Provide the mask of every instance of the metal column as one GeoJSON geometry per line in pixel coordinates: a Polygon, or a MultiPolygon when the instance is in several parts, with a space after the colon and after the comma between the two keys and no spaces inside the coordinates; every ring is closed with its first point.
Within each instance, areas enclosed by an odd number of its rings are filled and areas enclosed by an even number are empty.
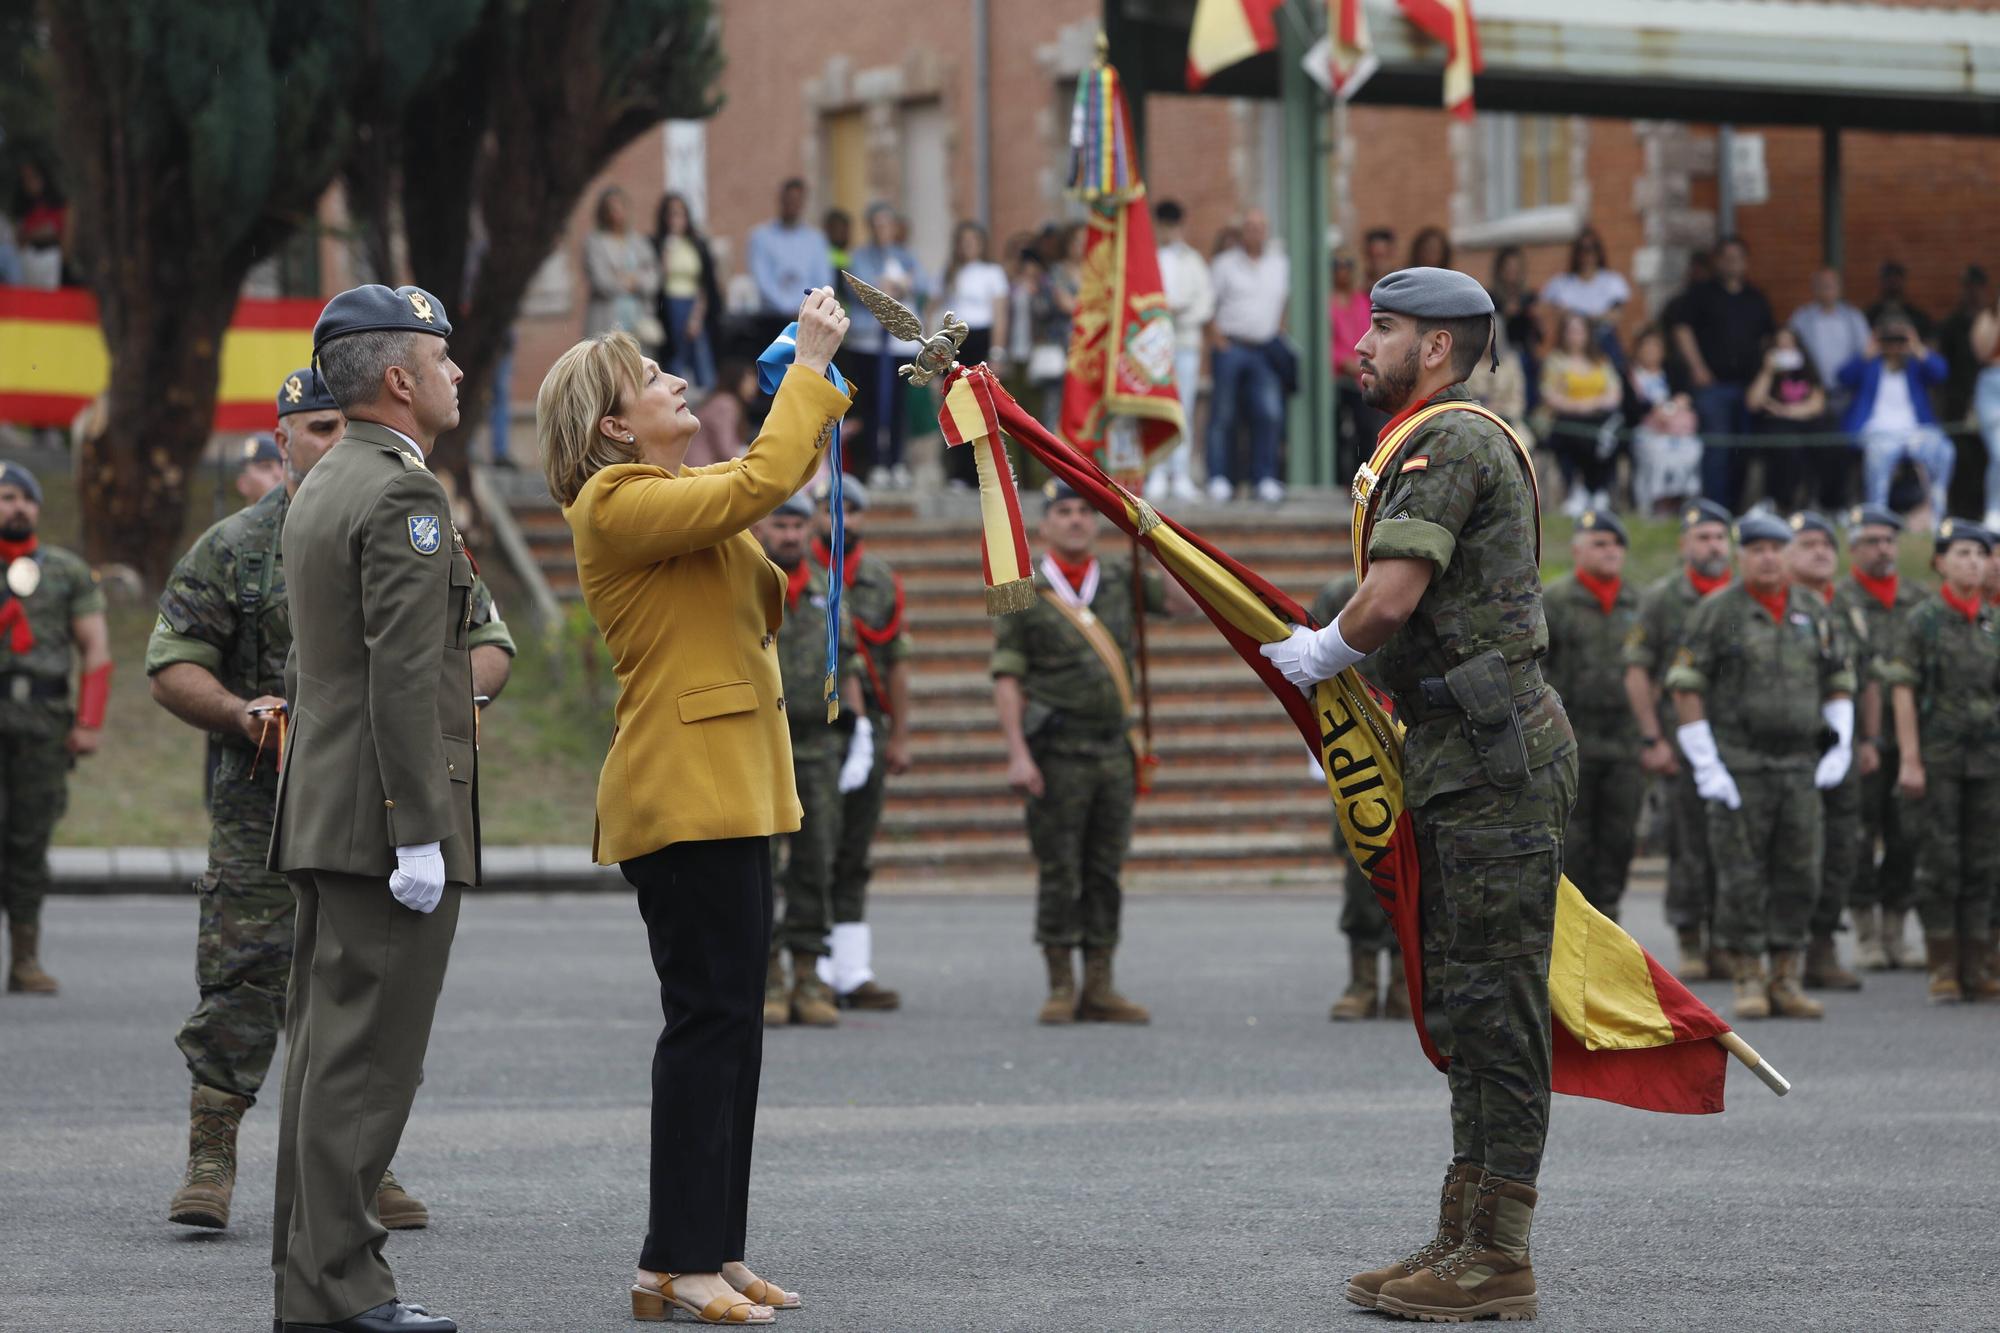
{"type": "Polygon", "coordinates": [[[1286,479],[1291,487],[1336,486],[1334,432],[1335,391],[1331,367],[1328,310],[1330,276],[1324,244],[1328,226],[1326,117],[1323,93],[1305,72],[1301,62],[1313,37],[1296,22],[1278,24],[1280,80],[1283,106],[1285,222],[1283,233],[1291,267],[1292,290],[1288,326],[1300,358],[1299,391],[1289,403],[1286,445],[1286,479]]]}
{"type": "Polygon", "coordinates": [[[1822,212],[1822,263],[1827,267],[1841,272],[1844,259],[1844,221],[1841,128],[1836,122],[1822,126],[1821,208],[1822,212]]]}

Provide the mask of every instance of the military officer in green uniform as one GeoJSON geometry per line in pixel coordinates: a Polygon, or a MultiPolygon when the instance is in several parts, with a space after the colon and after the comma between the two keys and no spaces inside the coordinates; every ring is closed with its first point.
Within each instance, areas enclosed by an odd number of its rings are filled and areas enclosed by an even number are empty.
{"type": "MultiPolygon", "coordinates": [[[[200,883],[195,975],[201,998],[176,1037],[192,1078],[189,1160],[182,1184],[169,1203],[170,1222],[218,1229],[229,1224],[240,1119],[255,1102],[275,1053],[292,953],[296,900],[284,877],[266,868],[277,788],[285,661],[292,642],[280,538],[293,496],[311,469],[345,432],[346,421],[315,371],[305,367],[287,376],[278,389],[275,449],[283,483],[205,532],[175,566],[164,591],[145,660],[154,699],[175,716],[207,733],[217,761],[210,799],[209,865],[200,883]]],[[[491,699],[505,686],[515,646],[482,580],[476,582],[470,639],[475,693],[491,699]]],[[[389,1230],[426,1226],[428,1210],[389,1175],[376,1196],[377,1215],[389,1230]]]]}
{"type": "MultiPolygon", "coordinates": [[[[1131,652],[1136,621],[1134,572],[1129,562],[1096,556],[1097,513],[1066,484],[1048,483],[1040,534],[1045,553],[1033,580],[1038,597],[1028,609],[997,619],[990,666],[1000,727],[1007,748],[1009,786],[1026,799],[1026,826],[1038,873],[1035,937],[1045,956],[1050,992],[1037,1017],[1045,1025],[1080,1021],[1146,1023],[1150,1013],[1115,990],[1113,968],[1122,908],[1121,872],[1132,834],[1136,782],[1131,652]],[[1079,995],[1073,954],[1082,946],[1085,978],[1079,995]]],[[[1192,599],[1155,571],[1145,571],[1141,588],[1150,614],[1194,612],[1192,599]]]]}
{"type": "Polygon", "coordinates": [[[1710,848],[1717,878],[1714,931],[1733,978],[1735,1018],[1822,1017],[1823,1007],[1802,991],[1803,953],[1820,887],[1823,832],[1820,793],[1843,781],[1852,758],[1854,682],[1846,651],[1823,599],[1788,583],[1784,559],[1793,531],[1782,518],[1753,512],[1736,523],[1740,580],[1701,602],[1691,617],[1667,679],[1680,720],[1676,737],[1706,805],[1710,848]]]}
{"type": "Polygon", "coordinates": [[[382,1251],[385,1234],[373,1205],[415,1098],[464,888],[479,883],[477,716],[470,653],[476,574],[451,518],[447,495],[425,462],[439,435],[457,425],[459,371],[448,354],[451,325],[439,301],[420,288],[367,285],[333,297],[314,328],[315,364],[349,425],[292,496],[280,540],[293,638],[283,692],[292,709],[267,866],[286,875],[297,898],[285,1031],[286,1060],[277,1157],[273,1247],[275,1313],[285,1326],[353,1333],[455,1333],[456,1323],[404,1304],[382,1251]]]}
{"type": "Polygon", "coordinates": [[[1906,918],[1913,904],[1917,841],[1915,827],[1904,824],[1903,803],[1894,792],[1901,761],[1892,717],[1888,716],[1886,690],[1875,669],[1893,648],[1905,619],[1924,595],[1921,588],[1901,581],[1897,564],[1897,542],[1905,524],[1887,506],[1860,505],[1846,515],[1851,576],[1835,588],[1833,609],[1858,640],[1857,768],[1861,770],[1860,843],[1848,905],[1856,933],[1856,964],[1867,971],[1919,965],[1904,938],[1906,918]]]}
{"type": "MultiPolygon", "coordinates": [[[[1352,856],[1336,822],[1333,831],[1335,853],[1346,863],[1340,928],[1349,943],[1350,983],[1333,1005],[1328,1017],[1335,1022],[1376,1018],[1409,1019],[1410,1009],[1400,947],[1392,926],[1369,881],[1352,856]],[[1382,987],[1383,953],[1387,954],[1386,994],[1382,987]]],[[[1352,598],[1358,585],[1351,569],[1326,582],[1311,607],[1312,618],[1321,625],[1331,623],[1352,598]]],[[[1357,669],[1372,685],[1383,686],[1372,657],[1357,664],[1357,669]]],[[[1314,758],[1311,765],[1323,784],[1325,775],[1314,758]]]]}
{"type": "Polygon", "coordinates": [[[1698,499],[1683,506],[1680,516],[1679,570],[1654,582],[1641,594],[1638,619],[1629,632],[1624,648],[1626,694],[1640,735],[1641,769],[1667,783],[1667,857],[1666,916],[1678,935],[1679,956],[1676,972],[1683,980],[1704,980],[1721,972],[1711,934],[1715,893],[1715,871],[1709,854],[1705,806],[1672,740],[1678,723],[1664,681],[1680,645],[1687,620],[1703,598],[1730,583],[1730,513],[1712,501],[1698,499]]]}
{"type": "Polygon", "coordinates": [[[792,496],[756,527],[769,558],[787,575],[786,607],[777,645],[793,755],[795,783],[803,811],[800,830],[777,838],[785,845],[778,885],[784,905],[773,936],[765,999],[766,1026],[836,1027],[839,1017],[835,996],[817,967],[829,952],[828,936],[832,922],[835,856],[842,838],[843,798],[864,784],[874,762],[874,731],[853,672],[851,635],[842,627],[841,718],[829,723],[824,705],[829,582],[826,570],[808,556],[814,505],[804,494],[792,496]],[[786,985],[782,955],[790,953],[793,979],[786,985]]]}
{"type": "Polygon", "coordinates": [[[38,533],[42,494],[38,480],[26,467],[0,463],[0,665],[0,810],[4,810],[4,829],[0,829],[0,905],[7,918],[10,948],[6,989],[15,993],[56,994],[59,984],[42,966],[39,954],[41,908],[49,886],[48,846],[66,807],[69,776],[78,758],[96,753],[105,719],[112,668],[104,598],[96,575],[78,555],[41,542],[38,533]],[[73,703],[72,671],[81,669],[73,703]]]}
{"type": "Polygon", "coordinates": [[[1580,761],[1578,795],[1563,843],[1563,872],[1593,905],[1614,920],[1618,919],[1633,853],[1646,773],[1640,766],[1640,737],[1625,689],[1623,647],[1638,621],[1639,597],[1622,579],[1629,542],[1625,528],[1610,511],[1591,509],[1579,516],[1572,540],[1573,572],[1549,585],[1543,594],[1550,646],[1542,667],[1548,680],[1561,698],[1577,738],[1580,761]]]}
{"type": "Polygon", "coordinates": [[[1890,689],[1900,752],[1897,785],[1909,819],[1921,829],[1917,867],[1917,909],[1923,928],[1929,973],[1928,998],[1933,1005],[2000,998],[2000,980],[1989,974],[1992,899],[2000,872],[2000,615],[1985,601],[1984,578],[1996,538],[1987,528],[1952,517],[1938,527],[1935,562],[1943,585],[1909,611],[1891,651],[1875,668],[1890,689]]]}
{"type": "Polygon", "coordinates": [[[1549,645],[1539,568],[1537,503],[1530,460],[1501,424],[1473,407],[1463,384],[1495,339],[1493,302],[1476,280],[1455,271],[1420,267],[1389,274],[1372,288],[1370,329],[1356,346],[1368,405],[1391,415],[1390,432],[1423,408],[1440,407],[1383,467],[1367,550],[1371,561],[1355,597],[1332,625],[1260,649],[1292,682],[1306,688],[1373,653],[1406,728],[1403,779],[1419,853],[1426,1022],[1450,1061],[1453,1147],[1434,1238],[1406,1259],[1354,1277],[1346,1290],[1350,1301],[1412,1319],[1528,1318],[1538,1309],[1529,1238],[1548,1119],[1552,1052],[1548,970],[1565,828],[1578,786],[1577,746],[1561,701],[1538,666],[1549,645]]]}
{"type": "MultiPolygon", "coordinates": [[[[832,928],[822,973],[843,1008],[882,1011],[899,1008],[900,994],[877,983],[872,966],[872,933],[866,919],[866,892],[872,871],[870,851],[882,817],[887,778],[910,768],[912,641],[905,626],[904,597],[900,575],[873,550],[863,550],[869,491],[857,478],[845,477],[841,488],[845,513],[843,602],[854,636],[859,665],[860,699],[873,726],[873,763],[866,782],[843,795],[840,840],[833,859],[832,928]]],[[[815,517],[814,560],[823,570],[830,565],[832,524],[830,486],[821,483],[815,517]]]]}

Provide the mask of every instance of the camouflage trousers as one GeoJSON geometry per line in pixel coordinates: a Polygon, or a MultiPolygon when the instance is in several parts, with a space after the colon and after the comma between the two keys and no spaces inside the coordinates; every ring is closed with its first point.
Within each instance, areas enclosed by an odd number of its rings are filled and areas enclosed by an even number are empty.
{"type": "Polygon", "coordinates": [[[1849,903],[1863,853],[1861,821],[1862,786],[1857,766],[1851,765],[1842,783],[1821,793],[1823,838],[1820,889],[1810,920],[1810,935],[1828,937],[1839,930],[1844,912],[1849,903]]]}
{"type": "Polygon", "coordinates": [[[873,767],[865,785],[841,797],[840,832],[832,869],[831,908],[833,924],[859,923],[865,920],[867,889],[872,875],[871,848],[883,814],[888,763],[886,744],[878,738],[873,767]]]}
{"type": "Polygon", "coordinates": [[[9,919],[24,925],[37,924],[50,881],[48,850],[54,829],[67,808],[67,788],[73,760],[66,747],[67,723],[58,728],[53,723],[45,730],[0,732],[0,904],[9,919]]]}
{"type": "Polygon", "coordinates": [[[1710,853],[1706,805],[1695,788],[1691,770],[1683,756],[1678,771],[1667,781],[1667,874],[1665,910],[1669,924],[1679,931],[1708,927],[1715,913],[1716,874],[1710,853]]]}
{"type": "Polygon", "coordinates": [[[1569,879],[1593,906],[1614,920],[1618,919],[1634,852],[1638,819],[1645,786],[1645,775],[1633,756],[1615,759],[1587,758],[1580,762],[1577,798],[1564,836],[1562,869],[1569,879]]]}
{"type": "Polygon", "coordinates": [[[794,756],[795,784],[803,811],[801,827],[794,833],[777,835],[776,841],[784,843],[783,869],[775,880],[784,900],[772,944],[773,949],[817,957],[829,954],[828,936],[833,920],[834,864],[842,833],[843,799],[837,788],[842,755],[837,752],[823,757],[794,756]]]}
{"type": "Polygon", "coordinates": [[[1131,839],[1135,798],[1133,754],[1122,741],[1094,753],[1033,748],[1033,756],[1045,782],[1043,795],[1026,798],[1026,826],[1039,876],[1035,938],[1041,946],[1111,948],[1118,944],[1122,901],[1121,872],[1131,839]]]}
{"type": "Polygon", "coordinates": [[[1423,942],[1425,1027],[1448,1059],[1454,1160],[1478,1164],[1509,1179],[1532,1184],[1538,1176],[1548,1125],[1552,1064],[1551,1016],[1548,981],[1556,895],[1566,822],[1577,794],[1578,762],[1573,750],[1534,771],[1525,787],[1509,793],[1487,785],[1435,797],[1412,814],[1419,854],[1423,942]]]}
{"type": "Polygon", "coordinates": [[[1747,955],[1802,949],[1807,942],[1811,918],[1820,892],[1823,824],[1821,793],[1814,787],[1812,769],[1791,770],[1747,770],[1733,774],[1743,804],[1735,811],[1718,802],[1707,802],[1709,844],[1717,880],[1713,933],[1717,947],[1747,955]]]}
{"type": "Polygon", "coordinates": [[[1857,907],[1879,906],[1895,910],[1906,910],[1915,902],[1915,870],[1918,848],[1916,821],[1908,817],[1895,789],[1901,751],[1893,747],[1883,747],[1880,768],[1860,780],[1861,845],[1849,900],[1857,907]]]}
{"type": "Polygon", "coordinates": [[[1991,902],[2000,868],[2000,778],[1972,778],[1927,771],[1925,794],[1921,800],[1905,802],[1904,819],[1921,830],[1916,869],[1916,905],[1926,938],[1976,940],[1986,936],[1991,926],[1991,902]]]}
{"type": "Polygon", "coordinates": [[[248,756],[226,750],[213,787],[208,869],[198,885],[199,913],[196,948],[197,1005],[175,1037],[194,1082],[255,1100],[268,1073],[283,1024],[294,941],[296,896],[283,875],[265,869],[275,806],[275,776],[267,772],[253,779],[247,775],[248,756]]]}
{"type": "Polygon", "coordinates": [[[1354,948],[1375,952],[1386,950],[1401,952],[1391,923],[1368,879],[1351,857],[1337,823],[1333,835],[1336,856],[1344,863],[1345,875],[1342,907],[1338,925],[1354,948]]]}

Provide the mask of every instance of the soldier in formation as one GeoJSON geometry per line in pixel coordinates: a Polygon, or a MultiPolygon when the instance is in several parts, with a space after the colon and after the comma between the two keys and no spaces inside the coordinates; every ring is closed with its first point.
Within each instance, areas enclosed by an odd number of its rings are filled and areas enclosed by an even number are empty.
{"type": "MultiPolygon", "coordinates": [[[[315,371],[302,367],[279,385],[274,448],[282,466],[283,483],[205,532],[176,565],[163,592],[145,663],[154,699],[175,716],[208,734],[214,766],[208,866],[200,883],[195,972],[200,999],[176,1037],[192,1080],[188,1164],[167,1211],[170,1222],[205,1228],[225,1228],[230,1220],[240,1121],[262,1091],[281,1029],[296,926],[296,899],[285,877],[265,867],[273,826],[282,736],[287,732],[284,666],[293,641],[281,542],[286,516],[304,478],[346,431],[347,421],[315,371]]],[[[474,585],[470,636],[475,695],[496,698],[507,680],[515,645],[482,579],[474,585]]],[[[428,1223],[427,1207],[403,1189],[387,1171],[376,1194],[378,1217],[388,1229],[419,1228],[428,1223]]]]}
{"type": "Polygon", "coordinates": [[[1543,670],[1561,698],[1577,738],[1580,763],[1577,798],[1563,843],[1563,872],[1597,909],[1617,920],[1632,859],[1644,782],[1639,735],[1626,690],[1623,648],[1639,619],[1639,597],[1622,579],[1629,542],[1624,526],[1609,511],[1588,509],[1578,519],[1572,540],[1573,572],[1550,585],[1543,596],[1550,643],[1543,670]]]}
{"type": "Polygon", "coordinates": [[[0,463],[0,699],[0,807],[6,814],[0,833],[0,905],[7,918],[9,953],[6,988],[9,992],[54,995],[59,983],[40,964],[40,916],[50,880],[48,850],[53,832],[66,809],[69,777],[78,759],[97,752],[107,710],[112,669],[104,597],[96,575],[78,555],[39,541],[42,492],[37,478],[24,466],[0,463]]]}
{"type": "Polygon", "coordinates": [[[1746,1020],[1772,1016],[1819,1018],[1824,1009],[1803,991],[1803,954],[1820,888],[1823,830],[1820,793],[1843,781],[1852,758],[1854,681],[1845,646],[1823,599],[1788,583],[1784,559],[1793,529],[1778,517],[1753,512],[1736,525],[1741,580],[1697,604],[1667,677],[1679,720],[1676,735],[1706,809],[1709,843],[1717,881],[1713,931],[1734,982],[1734,1016],[1746,1020]]]}

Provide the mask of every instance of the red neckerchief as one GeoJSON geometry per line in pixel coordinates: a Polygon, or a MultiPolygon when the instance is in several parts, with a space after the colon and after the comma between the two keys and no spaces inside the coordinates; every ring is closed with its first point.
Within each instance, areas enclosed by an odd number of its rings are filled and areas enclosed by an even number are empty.
{"type": "Polygon", "coordinates": [[[1051,550],[1048,556],[1076,592],[1080,594],[1092,567],[1096,562],[1094,557],[1088,557],[1080,563],[1072,563],[1051,550]]]}
{"type": "MultiPolygon", "coordinates": [[[[861,544],[859,540],[850,538],[845,545],[843,573],[843,588],[852,587],[857,573],[861,558],[861,544]]],[[[831,552],[829,546],[816,535],[812,540],[811,549],[814,560],[823,568],[830,569],[831,552]]]]}
{"type": "Polygon", "coordinates": [[[1622,579],[1616,576],[1606,579],[1595,576],[1580,569],[1575,574],[1577,582],[1595,597],[1604,614],[1611,615],[1622,588],[1622,579]]]}
{"type": "Polygon", "coordinates": [[[1851,572],[1853,579],[1880,604],[1884,610],[1894,610],[1899,588],[1899,574],[1893,571],[1885,577],[1877,578],[1867,574],[1859,568],[1853,568],[1851,572]]]}
{"type": "Polygon", "coordinates": [[[811,562],[801,559],[787,574],[786,604],[788,609],[794,608],[808,584],[811,574],[811,562]]]}
{"type": "MultiPolygon", "coordinates": [[[[901,578],[891,573],[895,594],[894,609],[888,622],[879,628],[871,626],[859,615],[851,617],[861,658],[875,696],[878,711],[893,716],[886,683],[878,667],[873,649],[891,642],[903,633],[905,618],[905,596],[901,578]]],[[[861,543],[857,539],[846,546],[844,554],[843,588],[852,587],[860,564],[861,543]]],[[[813,559],[823,567],[830,568],[831,551],[825,542],[815,536],[812,545],[813,559]]]]}
{"type": "Polygon", "coordinates": [[[1948,585],[1941,585],[1939,591],[1942,598],[1948,606],[1962,614],[1969,623],[1976,623],[1982,608],[1980,597],[1976,593],[1972,598],[1961,600],[1948,585]]]}
{"type": "Polygon", "coordinates": [[[1782,584],[1776,592],[1769,594],[1760,593],[1746,585],[1746,590],[1755,601],[1769,612],[1774,622],[1782,625],[1785,621],[1788,606],[1790,587],[1782,584]]]}
{"type": "Polygon", "coordinates": [[[1830,607],[1834,599],[1835,587],[1830,583],[1820,590],[1823,600],[1830,607]]]}
{"type": "MultiPolygon", "coordinates": [[[[9,591],[5,603],[0,605],[0,633],[6,636],[6,646],[15,655],[24,655],[34,647],[35,639],[27,619],[24,604],[9,591]]],[[[38,536],[32,535],[20,541],[0,539],[0,570],[17,559],[31,556],[38,548],[38,536]]]]}
{"type": "Polygon", "coordinates": [[[1704,597],[1728,585],[1732,577],[1731,573],[1726,570],[1718,576],[1711,577],[1703,575],[1689,565],[1685,570],[1685,575],[1690,585],[1699,597],[1704,597]]]}

